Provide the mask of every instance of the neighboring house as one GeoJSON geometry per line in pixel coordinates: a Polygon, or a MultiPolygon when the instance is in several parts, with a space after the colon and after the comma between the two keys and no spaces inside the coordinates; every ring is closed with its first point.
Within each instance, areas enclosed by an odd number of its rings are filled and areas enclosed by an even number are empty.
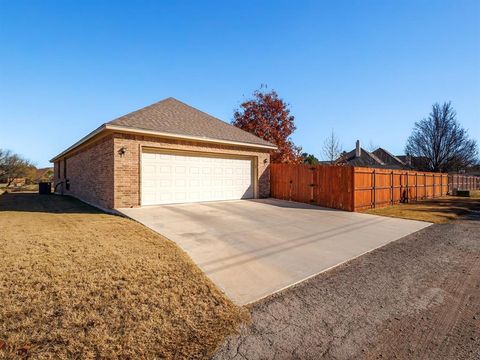
{"type": "Polygon", "coordinates": [[[427,157],[417,157],[409,155],[398,155],[397,158],[398,158],[406,164],[407,168],[414,170],[423,171],[429,171],[429,167],[428,165],[429,161],[427,157]]]}
{"type": "Polygon", "coordinates": [[[396,156],[383,148],[379,148],[371,152],[361,148],[359,140],[357,140],[355,149],[347,153],[343,153],[336,161],[335,163],[360,167],[365,167],[389,169],[400,169],[409,170],[428,171],[428,159],[421,157],[415,157],[408,155],[400,155],[396,156]]]}
{"type": "Polygon", "coordinates": [[[472,165],[458,171],[453,171],[449,173],[453,174],[463,175],[470,176],[480,176],[480,165],[472,165]]]}
{"type": "Polygon", "coordinates": [[[107,209],[175,203],[267,197],[270,192],[269,167],[270,152],[276,149],[275,145],[172,98],[168,98],[104,124],[52,159],[54,166],[54,179],[56,192],[71,195],[91,204],[107,209]]]}
{"type": "Polygon", "coordinates": [[[343,154],[336,160],[335,164],[340,164],[361,167],[386,167],[386,164],[382,162],[382,160],[375,155],[362,148],[359,140],[357,140],[355,149],[349,152],[343,154]]]}
{"type": "Polygon", "coordinates": [[[480,165],[474,165],[467,167],[463,172],[464,174],[469,175],[480,176],[480,165]]]}
{"type": "Polygon", "coordinates": [[[383,164],[390,169],[406,169],[407,165],[403,161],[386,150],[382,148],[379,148],[372,152],[372,154],[373,154],[382,161],[383,164]]]}
{"type": "Polygon", "coordinates": [[[35,169],[35,177],[34,182],[36,183],[46,181],[52,181],[53,177],[53,172],[54,172],[52,167],[47,167],[49,168],[45,168],[35,169]]]}

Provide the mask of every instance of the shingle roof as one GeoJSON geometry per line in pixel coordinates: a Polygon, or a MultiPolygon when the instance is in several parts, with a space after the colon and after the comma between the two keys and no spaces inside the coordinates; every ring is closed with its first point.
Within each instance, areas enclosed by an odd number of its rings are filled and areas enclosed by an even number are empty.
{"type": "Polygon", "coordinates": [[[408,168],[416,170],[427,171],[429,170],[429,165],[428,167],[429,162],[427,157],[420,157],[412,156],[404,155],[397,155],[396,157],[398,158],[405,163],[408,168]]]}
{"type": "Polygon", "coordinates": [[[256,136],[192,107],[171,97],[158,102],[123,116],[109,122],[106,124],[145,130],[172,134],[230,141],[260,145],[267,146],[276,146],[256,136]]]}
{"type": "Polygon", "coordinates": [[[386,166],[378,157],[362,148],[361,147],[361,152],[360,157],[356,157],[356,151],[355,149],[343,155],[339,160],[341,159],[349,165],[363,167],[381,167],[386,166]]]}
{"type": "Polygon", "coordinates": [[[379,147],[379,148],[372,152],[372,154],[376,156],[383,162],[390,167],[395,167],[401,169],[403,169],[406,165],[404,162],[394,155],[385,149],[379,147]]]}

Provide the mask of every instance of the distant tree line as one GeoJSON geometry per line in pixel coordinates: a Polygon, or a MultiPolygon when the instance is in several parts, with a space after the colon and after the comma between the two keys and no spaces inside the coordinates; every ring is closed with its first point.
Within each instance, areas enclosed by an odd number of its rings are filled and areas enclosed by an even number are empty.
{"type": "Polygon", "coordinates": [[[12,152],[10,150],[0,149],[0,183],[5,183],[8,188],[15,179],[19,178],[28,177],[34,177],[35,171],[36,170],[32,163],[28,160],[19,155],[12,152]]]}

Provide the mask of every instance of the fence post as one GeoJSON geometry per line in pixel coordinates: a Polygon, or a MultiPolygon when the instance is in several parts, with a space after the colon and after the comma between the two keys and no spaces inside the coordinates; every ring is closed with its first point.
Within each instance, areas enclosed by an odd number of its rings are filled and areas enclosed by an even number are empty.
{"type": "Polygon", "coordinates": [[[288,200],[291,201],[292,201],[293,185],[293,170],[290,175],[291,175],[291,178],[289,182],[289,195],[288,200]]]}
{"type": "Polygon", "coordinates": [[[404,173],[400,172],[400,178],[399,176],[400,181],[399,188],[399,203],[401,203],[402,202],[403,190],[404,187],[403,174],[404,173]]]}
{"type": "Polygon", "coordinates": [[[432,182],[433,186],[432,193],[432,198],[435,198],[435,174],[432,174],[432,182]]]}
{"type": "Polygon", "coordinates": [[[426,199],[427,198],[427,194],[426,190],[427,192],[426,185],[426,173],[422,174],[424,175],[424,194],[423,199],[426,199]]]}
{"type": "Polygon", "coordinates": [[[313,203],[314,201],[314,195],[315,179],[315,168],[316,167],[312,166],[309,168],[311,172],[310,185],[310,203],[313,203]]]}
{"type": "Polygon", "coordinates": [[[352,166],[351,171],[351,175],[352,185],[351,183],[352,189],[352,194],[351,201],[352,211],[356,211],[356,201],[355,203],[356,198],[356,194],[355,173],[355,167],[352,166]]]}
{"type": "Polygon", "coordinates": [[[406,203],[409,203],[409,174],[407,170],[406,175],[406,203]]]}
{"type": "Polygon", "coordinates": [[[395,204],[394,203],[394,172],[392,169],[391,174],[391,180],[390,178],[391,184],[391,205],[395,204]]]}
{"type": "Polygon", "coordinates": [[[376,171],[377,170],[373,169],[373,208],[376,208],[376,171]]]}
{"type": "Polygon", "coordinates": [[[415,200],[418,201],[418,174],[419,173],[415,172],[415,200]]]}

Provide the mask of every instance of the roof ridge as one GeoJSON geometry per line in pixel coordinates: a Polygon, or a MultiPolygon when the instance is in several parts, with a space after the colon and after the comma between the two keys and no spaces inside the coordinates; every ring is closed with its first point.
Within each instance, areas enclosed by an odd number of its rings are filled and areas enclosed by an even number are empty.
{"type": "Polygon", "coordinates": [[[381,165],[386,165],[381,159],[374,154],[362,148],[361,147],[362,151],[363,151],[373,159],[381,165]]]}
{"type": "Polygon", "coordinates": [[[139,109],[135,110],[123,115],[113,119],[103,124],[111,124],[116,121],[123,118],[131,115],[134,114],[142,112],[161,103],[165,102],[168,100],[172,100],[170,99],[176,100],[176,99],[172,97],[168,97],[153,103],[149,105],[143,107],[139,109]]]}
{"type": "Polygon", "coordinates": [[[376,151],[380,149],[387,153],[389,155],[397,161],[401,163],[402,165],[406,165],[403,161],[396,156],[391,153],[387,150],[385,148],[379,147],[379,148],[374,151],[376,151]]]}

